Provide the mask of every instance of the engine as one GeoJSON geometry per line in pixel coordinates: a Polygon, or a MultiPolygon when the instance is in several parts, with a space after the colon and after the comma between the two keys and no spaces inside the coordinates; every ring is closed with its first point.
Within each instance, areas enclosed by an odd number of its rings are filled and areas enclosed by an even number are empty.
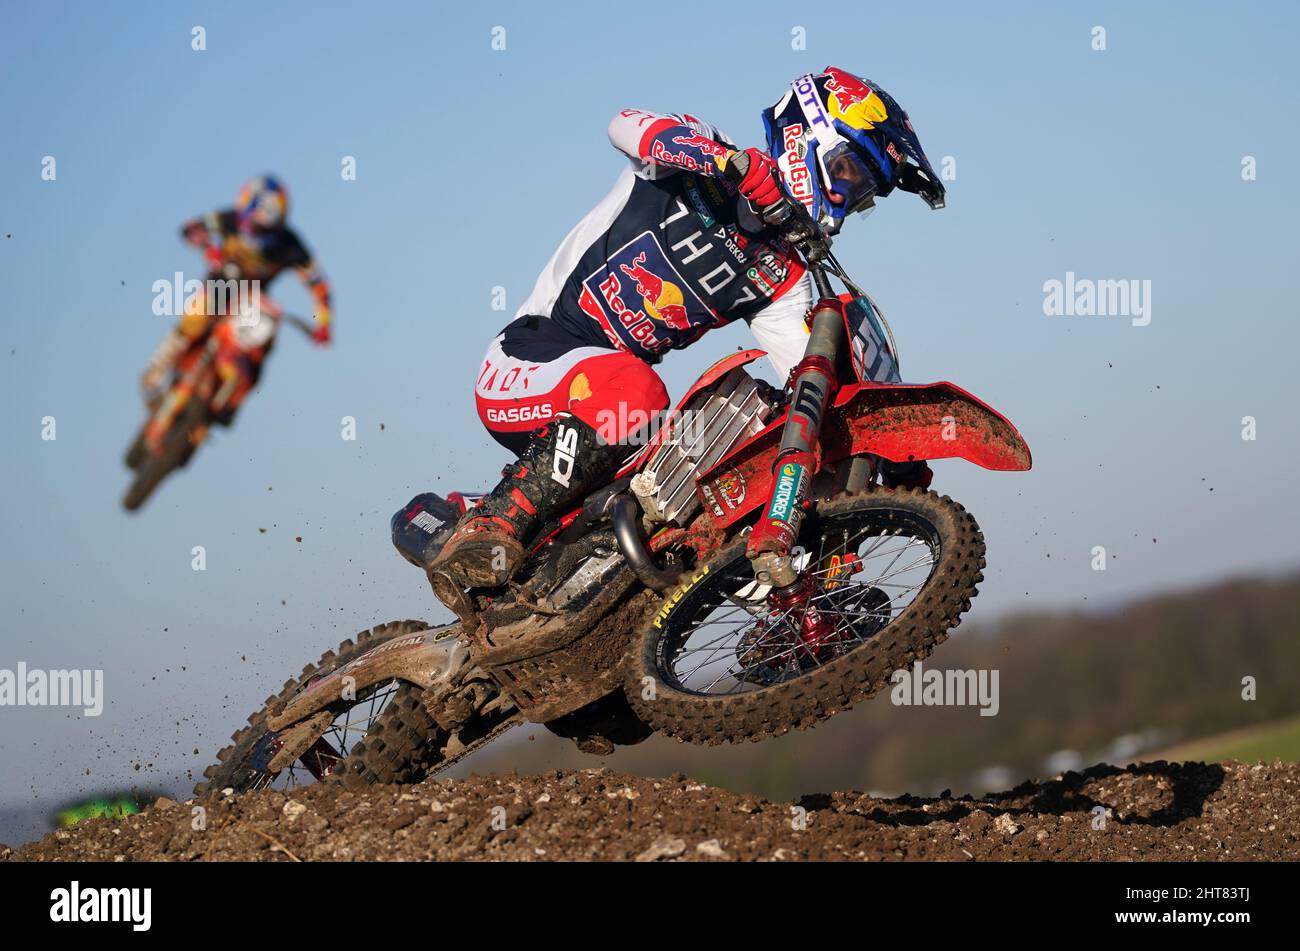
{"type": "Polygon", "coordinates": [[[631,487],[649,521],[685,525],[700,507],[701,503],[695,490],[697,475],[708,470],[741,442],[762,430],[776,407],[776,399],[770,387],[750,376],[743,367],[736,367],[713,387],[698,395],[670,420],[663,441],[640,472],[632,480],[631,487]]]}

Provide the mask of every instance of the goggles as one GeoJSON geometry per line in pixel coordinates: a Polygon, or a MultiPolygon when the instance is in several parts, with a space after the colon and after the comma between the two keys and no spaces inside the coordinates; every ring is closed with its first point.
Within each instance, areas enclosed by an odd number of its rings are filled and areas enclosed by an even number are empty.
{"type": "Polygon", "coordinates": [[[826,174],[828,192],[834,197],[828,197],[835,218],[872,209],[877,191],[876,176],[848,141],[841,141],[828,151],[823,158],[823,164],[826,174]]]}

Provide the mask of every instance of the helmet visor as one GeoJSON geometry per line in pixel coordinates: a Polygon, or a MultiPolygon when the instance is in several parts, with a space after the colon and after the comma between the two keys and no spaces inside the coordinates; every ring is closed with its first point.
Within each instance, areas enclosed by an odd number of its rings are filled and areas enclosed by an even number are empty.
{"type": "Polygon", "coordinates": [[[836,210],[836,217],[866,210],[873,207],[877,189],[876,176],[848,141],[837,143],[825,156],[824,164],[830,201],[836,210]]]}

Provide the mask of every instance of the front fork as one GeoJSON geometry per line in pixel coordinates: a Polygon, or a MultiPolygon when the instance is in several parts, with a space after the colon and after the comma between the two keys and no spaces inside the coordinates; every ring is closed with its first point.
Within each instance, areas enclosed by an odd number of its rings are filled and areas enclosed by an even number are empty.
{"type": "Polygon", "coordinates": [[[182,380],[168,389],[159,405],[152,414],[146,428],[146,442],[152,452],[159,452],[166,433],[190,399],[194,398],[198,380],[215,359],[218,346],[215,337],[210,337],[206,342],[196,365],[187,372],[182,380]]]}
{"type": "Polygon", "coordinates": [[[776,593],[792,594],[799,579],[791,558],[817,466],[817,445],[824,413],[838,385],[835,368],[844,340],[844,307],[831,291],[822,269],[814,265],[813,272],[821,298],[809,315],[810,336],[804,357],[792,372],[792,398],[775,463],[770,497],[749,537],[746,554],[760,583],[772,585],[776,593]]]}

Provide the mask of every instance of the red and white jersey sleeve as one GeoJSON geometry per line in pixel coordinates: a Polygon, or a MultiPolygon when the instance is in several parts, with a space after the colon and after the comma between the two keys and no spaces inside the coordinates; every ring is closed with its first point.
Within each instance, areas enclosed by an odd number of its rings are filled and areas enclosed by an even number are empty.
{"type": "Polygon", "coordinates": [[[615,115],[609,124],[608,132],[611,143],[628,157],[639,177],[652,178],[683,171],[708,176],[720,176],[726,157],[737,148],[730,138],[709,123],[689,114],[662,114],[629,107],[615,115]]]}

